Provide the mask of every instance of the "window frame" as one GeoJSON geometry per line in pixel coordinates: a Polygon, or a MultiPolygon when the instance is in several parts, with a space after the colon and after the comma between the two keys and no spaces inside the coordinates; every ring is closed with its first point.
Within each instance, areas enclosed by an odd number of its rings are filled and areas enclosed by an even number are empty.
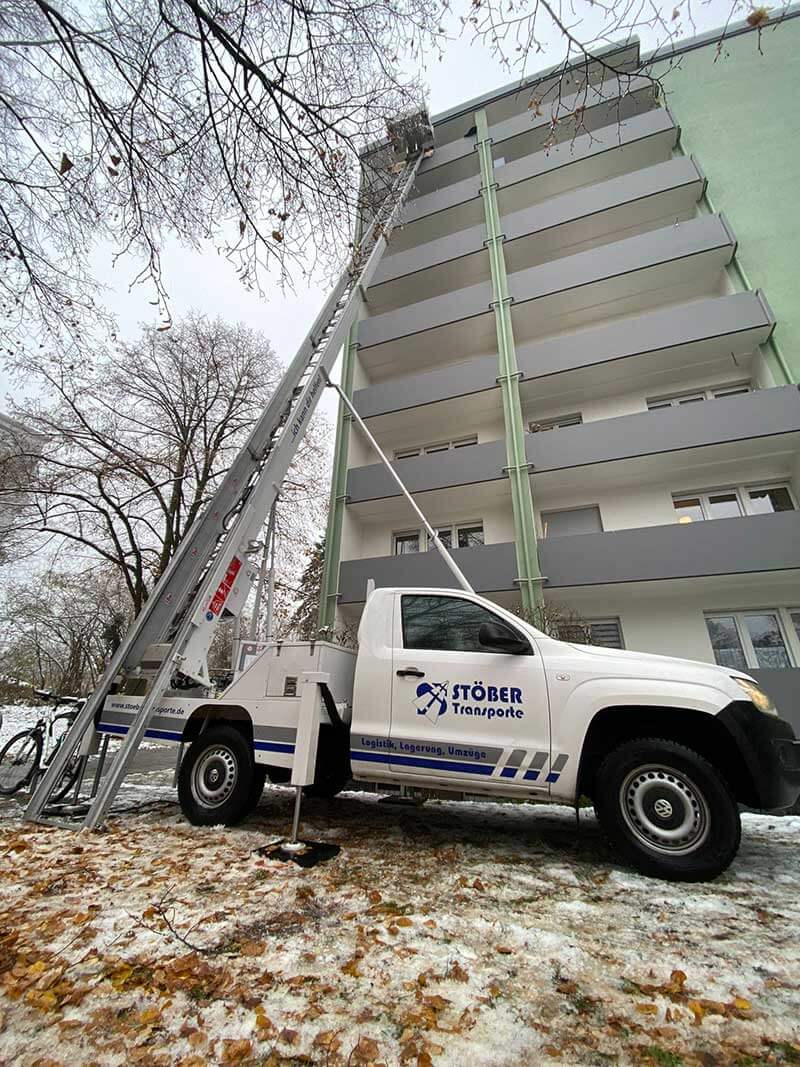
{"type": "MultiPolygon", "coordinates": [[[[751,510],[749,493],[758,490],[785,489],[788,494],[793,510],[798,510],[797,502],[790,483],[786,481],[776,480],[774,481],[761,481],[730,486],[723,486],[706,489],[672,493],[673,509],[678,500],[688,498],[699,498],[704,521],[717,521],[709,513],[709,497],[725,493],[734,493],[741,513],[739,517],[746,517],[763,513],[751,510]]],[[[681,524],[676,511],[676,523],[681,524]]]]}
{"type": "MultiPolygon", "coordinates": [[[[591,634],[591,627],[595,625],[605,625],[612,624],[616,625],[619,634],[620,644],[617,650],[625,650],[626,648],[624,633],[620,616],[605,616],[597,618],[588,618],[584,620],[591,634]]],[[[603,645],[596,646],[601,647],[617,649],[617,646],[603,645]]]]}
{"type": "MultiPolygon", "coordinates": [[[[460,550],[458,544],[458,532],[462,529],[474,529],[480,527],[483,532],[485,546],[486,533],[485,524],[483,519],[478,519],[447,524],[430,523],[439,537],[444,533],[450,532],[450,544],[445,546],[449,551],[460,550]]],[[[430,551],[435,551],[433,540],[429,537],[424,527],[418,527],[391,531],[391,556],[403,555],[396,552],[396,538],[401,537],[408,537],[417,534],[419,546],[417,553],[405,553],[405,555],[423,554],[430,551]]]]}
{"type": "Polygon", "coordinates": [[[392,556],[398,556],[418,554],[424,551],[422,547],[424,530],[420,529],[406,529],[398,531],[393,531],[391,536],[392,556]],[[398,553],[396,549],[398,538],[409,537],[416,536],[418,541],[418,547],[416,552],[398,553]]]}
{"type": "Polygon", "coordinates": [[[745,670],[794,669],[800,666],[800,638],[793,631],[792,613],[799,609],[783,607],[758,607],[711,610],[704,610],[703,616],[715,663],[716,658],[707,623],[708,619],[721,618],[733,618],[739,640],[745,659],[745,670]],[[768,615],[775,615],[789,664],[787,668],[767,668],[759,666],[757,654],[744,618],[749,615],[768,615]]]}
{"type": "Polygon", "coordinates": [[[423,593],[416,593],[409,591],[399,593],[400,635],[402,652],[429,652],[462,655],[498,655],[531,656],[536,654],[533,641],[528,634],[519,631],[516,626],[500,615],[468,598],[453,594],[423,593]],[[406,639],[406,630],[403,609],[403,602],[406,597],[420,597],[423,596],[432,599],[447,600],[470,603],[483,610],[495,620],[512,630],[520,640],[526,642],[529,651],[522,653],[505,653],[490,649],[434,649],[414,648],[408,645],[406,639]]]}
{"type": "Polygon", "coordinates": [[[448,451],[473,446],[479,444],[478,433],[455,438],[445,441],[435,441],[420,445],[410,446],[393,450],[392,457],[393,461],[399,461],[412,458],[418,458],[424,455],[435,455],[448,451]]]}
{"type": "Polygon", "coordinates": [[[528,432],[532,434],[534,433],[547,432],[559,428],[567,428],[572,426],[583,425],[582,411],[570,413],[538,420],[532,420],[528,422],[528,432]]]}
{"type": "Polygon", "coordinates": [[[729,395],[744,395],[744,393],[757,391],[751,381],[743,380],[698,388],[677,393],[671,393],[653,397],[645,397],[646,406],[648,411],[662,410],[667,407],[679,407],[688,401],[704,401],[714,399],[722,399],[729,395]]]}

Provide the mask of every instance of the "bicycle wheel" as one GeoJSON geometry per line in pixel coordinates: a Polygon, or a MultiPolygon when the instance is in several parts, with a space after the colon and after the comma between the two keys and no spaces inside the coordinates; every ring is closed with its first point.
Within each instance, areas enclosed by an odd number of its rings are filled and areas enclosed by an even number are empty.
{"type": "Polygon", "coordinates": [[[39,764],[42,747],[42,737],[39,731],[33,730],[20,733],[11,738],[0,752],[0,795],[11,796],[25,786],[32,778],[39,764]]]}
{"type": "MultiPolygon", "coordinates": [[[[57,802],[62,800],[69,792],[75,784],[80,768],[80,757],[77,755],[73,755],[63,773],[60,780],[54,788],[50,798],[50,802],[57,802]]],[[[57,748],[50,759],[54,758],[58,750],[57,748]]]]}

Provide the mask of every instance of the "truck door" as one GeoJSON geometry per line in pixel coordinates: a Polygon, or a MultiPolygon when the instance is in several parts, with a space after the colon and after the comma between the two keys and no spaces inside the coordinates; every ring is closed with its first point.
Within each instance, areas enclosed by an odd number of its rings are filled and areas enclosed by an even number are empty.
{"type": "Polygon", "coordinates": [[[502,783],[547,790],[547,768],[550,757],[549,707],[542,658],[525,634],[482,605],[458,595],[401,593],[396,595],[394,609],[390,743],[390,766],[399,775],[419,775],[473,785],[490,785],[493,779],[503,779],[502,783]],[[524,651],[513,653],[489,649],[479,641],[479,630],[486,623],[509,630],[524,642],[524,651]]]}

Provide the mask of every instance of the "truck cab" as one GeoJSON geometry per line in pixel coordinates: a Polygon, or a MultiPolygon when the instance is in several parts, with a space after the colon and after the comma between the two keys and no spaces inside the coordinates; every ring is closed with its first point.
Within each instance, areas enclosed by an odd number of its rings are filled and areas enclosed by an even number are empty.
{"type": "Polygon", "coordinates": [[[728,865],[739,843],[738,803],[770,810],[792,805],[800,792],[800,745],[755,681],[741,672],[701,662],[569,643],[551,638],[504,609],[476,595],[453,589],[378,589],[370,595],[360,622],[350,741],[353,777],[472,793],[576,803],[582,795],[592,800],[608,836],[629,860],[648,873],[669,877],[709,877],[728,865]]]}

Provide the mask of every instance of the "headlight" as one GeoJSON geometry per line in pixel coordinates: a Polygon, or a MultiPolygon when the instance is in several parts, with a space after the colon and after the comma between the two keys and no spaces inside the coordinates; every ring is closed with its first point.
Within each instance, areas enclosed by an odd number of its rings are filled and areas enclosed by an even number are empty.
{"type": "Polygon", "coordinates": [[[758,710],[765,714],[778,717],[778,712],[769,696],[760,688],[754,683],[744,678],[732,676],[732,680],[741,687],[758,710]]]}

